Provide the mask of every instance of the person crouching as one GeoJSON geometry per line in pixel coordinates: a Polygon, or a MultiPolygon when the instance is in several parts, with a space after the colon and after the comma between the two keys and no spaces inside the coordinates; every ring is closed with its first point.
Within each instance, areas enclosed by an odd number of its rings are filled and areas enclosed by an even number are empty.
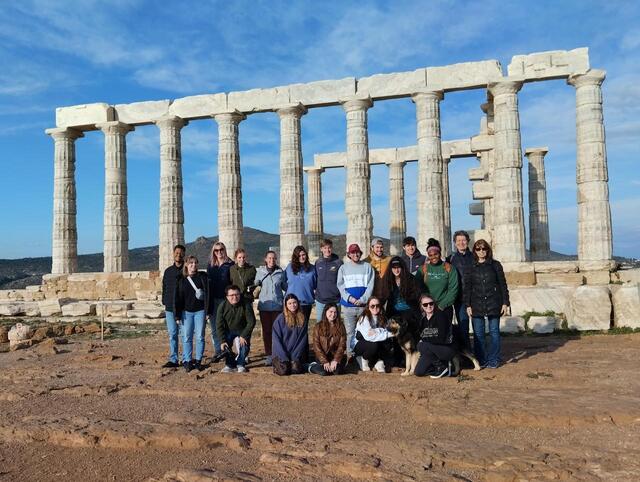
{"type": "Polygon", "coordinates": [[[344,325],[340,320],[337,306],[334,302],[325,304],[320,322],[315,326],[313,336],[313,345],[316,361],[309,366],[309,372],[318,375],[324,376],[343,373],[346,365],[346,331],[344,325]]]}
{"type": "Polygon", "coordinates": [[[420,355],[414,373],[417,377],[428,375],[432,378],[439,378],[449,375],[449,362],[458,354],[453,343],[452,322],[445,313],[436,307],[434,299],[428,295],[421,295],[420,306],[422,316],[420,322],[420,340],[417,346],[420,355]]]}
{"type": "Polygon", "coordinates": [[[290,293],[285,297],[283,313],[274,321],[272,335],[272,361],[274,373],[281,376],[304,373],[304,366],[308,353],[308,323],[305,318],[305,314],[301,308],[298,298],[295,294],[290,293]]]}
{"type": "Polygon", "coordinates": [[[240,288],[236,285],[230,285],[225,290],[225,300],[218,308],[216,317],[217,333],[221,341],[221,350],[227,352],[225,366],[220,372],[229,373],[236,371],[240,373],[246,372],[245,363],[250,350],[250,337],[256,322],[252,306],[242,301],[242,294],[240,288]],[[233,346],[238,353],[230,351],[233,346]]]}

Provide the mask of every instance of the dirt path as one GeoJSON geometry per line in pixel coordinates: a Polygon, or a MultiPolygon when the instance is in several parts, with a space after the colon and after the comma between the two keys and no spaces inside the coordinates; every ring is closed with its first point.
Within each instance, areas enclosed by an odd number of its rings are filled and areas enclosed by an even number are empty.
{"type": "Polygon", "coordinates": [[[640,480],[640,377],[638,373],[640,335],[565,337],[516,337],[504,339],[503,356],[510,362],[497,370],[465,371],[462,377],[436,380],[372,373],[326,378],[308,375],[280,379],[261,366],[258,352],[248,374],[219,374],[219,364],[202,372],[160,369],[165,356],[165,335],[104,342],[74,340],[56,351],[45,345],[0,355],[0,480],[314,480],[318,479],[403,480],[512,480],[573,479],[640,480]]]}

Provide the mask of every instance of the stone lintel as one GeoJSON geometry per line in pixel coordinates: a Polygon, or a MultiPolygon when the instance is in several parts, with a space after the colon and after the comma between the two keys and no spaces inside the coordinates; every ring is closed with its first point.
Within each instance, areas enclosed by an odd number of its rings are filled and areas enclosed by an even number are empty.
{"type": "Polygon", "coordinates": [[[155,119],[160,118],[169,114],[170,100],[155,101],[139,102],[127,104],[118,104],[114,106],[115,112],[115,120],[128,124],[135,125],[141,125],[152,124],[155,119]]]}
{"type": "Polygon", "coordinates": [[[90,104],[84,104],[66,107],[60,107],[56,109],[56,127],[72,127],[81,130],[96,130],[96,124],[115,120],[115,115],[113,107],[105,103],[94,103],[90,104]]]}
{"type": "Polygon", "coordinates": [[[174,100],[169,107],[169,115],[174,115],[182,118],[186,120],[195,119],[203,119],[210,118],[219,113],[228,111],[227,98],[227,93],[221,93],[217,94],[210,94],[191,96],[174,100]]]}
{"type": "Polygon", "coordinates": [[[470,140],[470,151],[473,153],[493,150],[495,146],[495,140],[494,135],[484,134],[473,136],[470,140]]]}
{"type": "Polygon", "coordinates": [[[471,149],[471,139],[462,139],[458,140],[448,141],[442,142],[442,152],[443,158],[455,158],[475,156],[471,149]]]}
{"type": "Polygon", "coordinates": [[[426,69],[427,87],[433,89],[441,90],[445,92],[482,88],[490,82],[500,79],[503,76],[501,64],[496,60],[486,60],[482,61],[468,62],[436,67],[429,67],[426,69]]]}
{"type": "Polygon", "coordinates": [[[589,61],[588,48],[579,48],[567,51],[550,51],[514,56],[508,67],[508,76],[521,76],[527,82],[539,80],[547,80],[565,78],[572,74],[583,73],[589,70],[589,61]]]}
{"type": "Polygon", "coordinates": [[[308,107],[319,107],[335,105],[341,104],[341,99],[349,98],[356,95],[356,79],[352,77],[336,80],[328,80],[316,81],[308,83],[292,84],[288,86],[289,92],[289,103],[300,103],[308,107]]]}
{"type": "Polygon", "coordinates": [[[528,156],[531,154],[535,154],[540,153],[544,156],[549,150],[549,147],[533,147],[531,148],[526,148],[525,151],[525,155],[528,156]]]}

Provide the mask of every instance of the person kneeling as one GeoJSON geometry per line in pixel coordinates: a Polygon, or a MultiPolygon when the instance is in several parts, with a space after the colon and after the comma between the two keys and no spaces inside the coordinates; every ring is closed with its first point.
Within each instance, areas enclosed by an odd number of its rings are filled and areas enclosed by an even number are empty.
{"type": "Polygon", "coordinates": [[[314,328],[313,341],[313,345],[316,361],[309,366],[309,372],[323,376],[344,373],[344,369],[346,365],[346,330],[339,317],[336,303],[327,303],[324,307],[321,320],[314,328]]]}
{"type": "Polygon", "coordinates": [[[374,368],[377,372],[383,373],[392,368],[393,362],[393,356],[391,348],[391,338],[396,335],[386,330],[386,319],[382,309],[381,301],[376,297],[371,297],[368,302],[365,310],[357,322],[356,327],[355,345],[353,349],[356,356],[359,366],[362,371],[370,371],[370,367],[373,362],[374,368]]]}
{"type": "Polygon", "coordinates": [[[297,296],[291,293],[285,297],[283,313],[278,316],[273,325],[272,336],[272,361],[274,373],[281,376],[304,373],[304,364],[307,358],[308,350],[308,324],[302,311],[297,296]]]}
{"type": "Polygon", "coordinates": [[[458,353],[453,344],[452,324],[447,315],[436,307],[433,298],[427,295],[422,295],[420,302],[422,316],[420,322],[420,340],[417,346],[420,355],[414,372],[416,376],[423,376],[428,375],[432,378],[440,378],[450,374],[449,364],[458,353]]]}
{"type": "Polygon", "coordinates": [[[225,289],[226,300],[218,307],[216,318],[217,334],[222,342],[220,346],[222,351],[227,353],[225,366],[221,373],[229,373],[237,370],[238,373],[246,372],[245,364],[250,348],[250,337],[256,322],[254,313],[251,305],[243,302],[240,288],[234,284],[225,289]],[[231,347],[235,348],[237,355],[231,351],[231,347]]]}

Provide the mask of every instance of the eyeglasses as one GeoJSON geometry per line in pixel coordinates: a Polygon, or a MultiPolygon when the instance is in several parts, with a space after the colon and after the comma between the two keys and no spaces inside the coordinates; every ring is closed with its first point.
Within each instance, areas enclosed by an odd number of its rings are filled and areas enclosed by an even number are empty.
{"type": "Polygon", "coordinates": [[[483,247],[482,247],[475,248],[475,251],[478,252],[482,251],[487,252],[487,248],[483,247]]]}
{"type": "Polygon", "coordinates": [[[224,252],[224,249],[220,248],[219,249],[215,249],[212,251],[217,252],[224,252]]]}
{"type": "Polygon", "coordinates": [[[434,306],[434,302],[429,302],[425,303],[422,303],[422,306],[425,307],[434,306]]]}
{"type": "Polygon", "coordinates": [[[382,306],[379,304],[372,304],[368,307],[371,309],[375,308],[379,308],[382,306]]]}

